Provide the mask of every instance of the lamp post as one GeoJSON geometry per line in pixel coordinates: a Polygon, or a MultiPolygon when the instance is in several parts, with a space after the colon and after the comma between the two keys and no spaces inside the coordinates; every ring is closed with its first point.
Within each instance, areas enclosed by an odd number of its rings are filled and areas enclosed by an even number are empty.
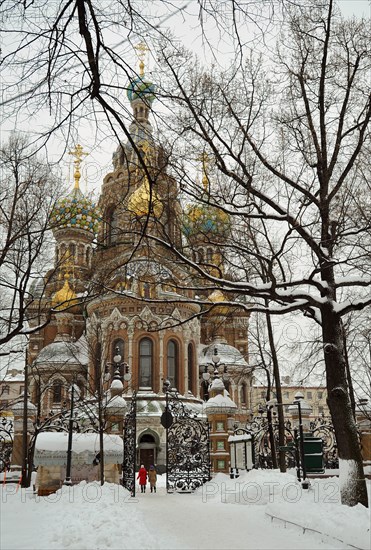
{"type": "Polygon", "coordinates": [[[70,412],[69,423],[68,439],[67,458],[66,473],[66,477],[63,484],[68,486],[72,485],[71,477],[72,455],[72,450],[73,428],[73,423],[74,401],[74,383],[72,383],[71,390],[70,412]]]}
{"type": "Polygon", "coordinates": [[[171,384],[169,380],[165,379],[163,383],[163,390],[165,394],[165,409],[161,417],[161,425],[165,428],[166,432],[166,482],[167,492],[169,492],[168,473],[168,430],[171,426],[173,422],[173,417],[169,409],[169,392],[171,384]]]}
{"type": "Polygon", "coordinates": [[[295,440],[297,467],[297,472],[298,480],[301,481],[300,472],[300,465],[303,479],[302,484],[303,489],[309,489],[309,483],[307,479],[307,476],[305,460],[304,439],[303,420],[303,412],[309,416],[309,412],[311,409],[308,405],[304,400],[304,395],[300,392],[296,392],[293,403],[289,406],[288,411],[293,413],[293,410],[297,409],[297,415],[298,425],[294,432],[295,436],[295,440]]]}
{"type": "Polygon", "coordinates": [[[26,350],[25,364],[24,373],[24,384],[23,407],[23,422],[22,445],[22,464],[21,485],[23,489],[29,486],[28,480],[29,476],[28,474],[31,466],[28,462],[28,350],[26,350]]]}

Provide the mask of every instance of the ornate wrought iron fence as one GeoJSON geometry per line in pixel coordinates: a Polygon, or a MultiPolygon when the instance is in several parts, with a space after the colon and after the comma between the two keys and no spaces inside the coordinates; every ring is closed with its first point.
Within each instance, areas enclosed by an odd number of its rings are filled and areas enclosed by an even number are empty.
{"type": "MultiPolygon", "coordinates": [[[[273,466],[271,443],[269,433],[269,423],[265,416],[259,415],[246,424],[246,430],[254,436],[255,467],[271,469],[273,466]]],[[[334,429],[330,417],[319,417],[311,422],[309,431],[313,436],[321,438],[323,442],[324,465],[325,469],[338,468],[338,458],[336,441],[334,429]]],[[[285,448],[286,464],[288,468],[295,467],[295,448],[288,450],[289,445],[294,442],[295,437],[293,428],[289,419],[285,423],[285,448]]],[[[279,449],[278,422],[274,419],[272,426],[274,437],[275,450],[278,461],[279,449]]]]}

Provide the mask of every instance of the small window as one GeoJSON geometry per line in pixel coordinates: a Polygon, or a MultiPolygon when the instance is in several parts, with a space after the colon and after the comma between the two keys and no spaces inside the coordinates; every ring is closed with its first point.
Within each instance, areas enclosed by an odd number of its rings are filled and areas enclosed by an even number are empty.
{"type": "Polygon", "coordinates": [[[8,385],[4,385],[2,390],[2,394],[5,395],[9,395],[10,391],[10,386],[8,385]]]}
{"type": "Polygon", "coordinates": [[[225,460],[218,460],[217,463],[217,468],[218,470],[222,470],[225,469],[225,460]]]}
{"type": "Polygon", "coordinates": [[[217,423],[216,421],[216,431],[220,431],[224,432],[225,428],[224,426],[224,422],[222,422],[218,421],[217,423]]]}
{"type": "Polygon", "coordinates": [[[289,399],[290,395],[288,391],[285,391],[284,393],[284,397],[285,399],[289,399]]]}
{"type": "Polygon", "coordinates": [[[323,399],[323,392],[321,391],[317,393],[318,400],[319,399],[323,399]]]}
{"type": "Polygon", "coordinates": [[[225,450],[225,442],[222,440],[220,440],[216,442],[216,449],[219,450],[225,450]]]}
{"type": "Polygon", "coordinates": [[[307,391],[307,398],[308,400],[312,400],[312,393],[311,391],[307,391]]]}
{"type": "Polygon", "coordinates": [[[318,408],[318,412],[319,414],[323,414],[324,412],[324,408],[323,406],[319,406],[318,408]]]}

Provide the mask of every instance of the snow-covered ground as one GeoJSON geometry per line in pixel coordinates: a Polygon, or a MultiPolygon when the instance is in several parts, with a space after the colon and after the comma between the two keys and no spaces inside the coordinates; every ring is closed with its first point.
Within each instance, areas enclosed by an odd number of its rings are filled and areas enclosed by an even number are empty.
{"type": "Polygon", "coordinates": [[[59,549],[81,550],[158,549],[309,549],[336,549],[357,548],[366,550],[370,548],[370,510],[360,505],[350,508],[340,504],[338,478],[313,479],[309,490],[303,490],[292,473],[282,474],[276,471],[254,470],[240,476],[236,481],[221,473],[194,494],[166,494],[165,476],[159,476],[157,493],[139,493],[133,499],[123,487],[111,484],[83,483],[70,488],[65,487],[50,497],[38,497],[29,489],[21,489],[15,484],[2,484],[1,489],[1,518],[0,549],[48,550],[59,549]]]}

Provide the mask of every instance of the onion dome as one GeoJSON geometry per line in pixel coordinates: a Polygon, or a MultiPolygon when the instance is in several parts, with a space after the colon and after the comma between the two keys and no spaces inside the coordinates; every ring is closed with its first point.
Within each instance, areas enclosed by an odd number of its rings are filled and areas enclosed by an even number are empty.
{"type": "Polygon", "coordinates": [[[146,216],[150,213],[154,215],[154,217],[159,218],[161,215],[163,208],[162,202],[153,188],[151,193],[150,185],[149,184],[147,176],[144,181],[140,187],[130,196],[128,203],[128,210],[133,213],[138,217],[142,217],[146,216]]]}
{"type": "MultiPolygon", "coordinates": [[[[213,303],[225,302],[227,300],[226,299],[223,293],[218,289],[214,291],[213,291],[208,298],[209,301],[213,303]]],[[[215,315],[227,315],[229,311],[229,307],[227,306],[217,306],[219,307],[214,307],[210,312],[210,314],[215,315]]]]}
{"type": "Polygon", "coordinates": [[[229,235],[231,226],[229,215],[220,208],[208,204],[211,198],[209,186],[209,178],[207,174],[207,170],[208,158],[205,152],[201,157],[203,170],[202,184],[204,189],[202,199],[204,204],[189,205],[186,209],[183,224],[183,231],[186,237],[190,239],[198,238],[200,235],[207,236],[211,239],[215,240],[216,238],[223,239],[229,235]]]}
{"type": "Polygon", "coordinates": [[[55,230],[66,228],[73,228],[85,230],[93,234],[97,233],[99,223],[101,219],[99,210],[95,204],[88,197],[84,196],[79,187],[79,181],[81,176],[80,169],[82,156],[87,154],[82,151],[82,147],[78,144],[74,150],[69,153],[75,157],[74,163],[75,167],[74,174],[74,188],[71,194],[57,202],[52,212],[51,218],[51,222],[55,230]]]}
{"type": "Polygon", "coordinates": [[[148,49],[144,43],[140,43],[135,47],[138,51],[138,56],[140,60],[139,67],[139,76],[131,79],[128,85],[127,94],[128,99],[131,103],[138,99],[147,104],[147,105],[151,105],[155,98],[155,85],[145,77],[144,70],[144,58],[145,54],[148,49]]]}
{"type": "Polygon", "coordinates": [[[60,290],[56,292],[52,298],[52,306],[55,310],[60,311],[65,311],[68,307],[69,312],[73,313],[79,303],[76,293],[71,288],[68,281],[69,276],[66,272],[65,277],[65,281],[63,286],[60,290]]]}
{"type": "Polygon", "coordinates": [[[139,99],[150,105],[152,104],[155,98],[155,84],[145,78],[144,74],[135,78],[131,79],[128,85],[127,96],[131,103],[136,100],[139,99]]]}
{"type": "Polygon", "coordinates": [[[197,237],[201,234],[214,238],[216,237],[223,238],[228,236],[230,232],[230,220],[228,215],[221,209],[207,205],[191,205],[186,210],[183,225],[183,231],[187,238],[197,237]]]}

